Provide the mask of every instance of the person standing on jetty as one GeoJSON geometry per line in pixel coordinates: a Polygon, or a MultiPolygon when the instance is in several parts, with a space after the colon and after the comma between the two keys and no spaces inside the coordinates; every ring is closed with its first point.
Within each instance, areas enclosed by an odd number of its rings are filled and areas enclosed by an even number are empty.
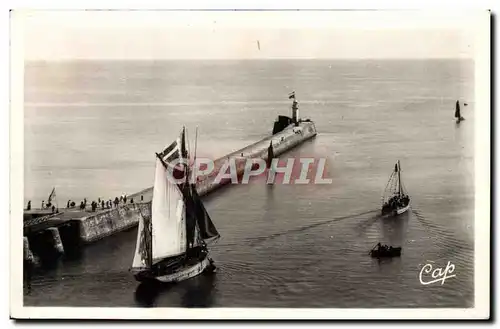
{"type": "Polygon", "coordinates": [[[27,206],[27,210],[31,210],[31,200],[29,200],[27,206]]]}
{"type": "Polygon", "coordinates": [[[45,209],[45,202],[46,201],[42,200],[41,208],[44,209],[45,209]]]}

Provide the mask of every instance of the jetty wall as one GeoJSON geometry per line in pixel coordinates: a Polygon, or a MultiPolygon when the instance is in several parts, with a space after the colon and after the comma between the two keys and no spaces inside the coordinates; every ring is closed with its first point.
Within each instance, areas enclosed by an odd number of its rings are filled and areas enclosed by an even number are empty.
{"type": "Polygon", "coordinates": [[[35,255],[39,259],[46,261],[47,260],[57,259],[60,255],[64,254],[64,249],[63,245],[59,231],[57,227],[50,227],[45,229],[29,235],[24,237],[24,251],[25,261],[33,261],[35,255]]]}
{"type": "Polygon", "coordinates": [[[249,159],[262,159],[267,161],[268,155],[268,147],[272,142],[274,155],[276,157],[306,141],[316,136],[317,132],[313,122],[303,122],[296,126],[290,126],[281,132],[263,139],[258,142],[216,160],[214,165],[215,169],[209,176],[201,177],[197,185],[197,190],[200,196],[207,194],[229,183],[231,180],[224,180],[221,182],[215,180],[222,166],[229,158],[234,158],[235,160],[238,177],[244,173],[246,162],[249,159]]]}
{"type": "MultiPolygon", "coordinates": [[[[151,201],[153,187],[151,187],[128,197],[135,199],[137,203],[121,204],[116,208],[102,210],[95,213],[87,213],[78,218],[71,217],[68,224],[61,228],[61,237],[56,236],[56,230],[51,229],[46,232],[53,240],[52,244],[57,251],[62,251],[72,243],[76,242],[85,244],[93,242],[136,226],[141,216],[141,212],[147,211],[141,204],[141,195],[148,195],[144,200],[144,205],[151,201]]],[[[246,159],[257,158],[267,160],[269,144],[272,142],[275,157],[314,137],[317,133],[313,122],[302,122],[297,126],[289,126],[281,132],[263,139],[255,143],[216,160],[214,164],[214,170],[211,175],[201,177],[197,185],[198,193],[202,196],[207,194],[226,184],[228,182],[215,182],[216,175],[226,161],[232,157],[236,160],[238,175],[244,173],[246,159]]]]}
{"type": "MultiPolygon", "coordinates": [[[[243,173],[246,160],[252,158],[260,158],[266,161],[268,155],[267,150],[272,140],[274,155],[276,157],[290,150],[317,135],[317,131],[313,122],[302,122],[297,126],[289,126],[281,132],[267,137],[255,143],[231,153],[214,161],[214,169],[211,175],[204,176],[200,177],[197,183],[197,191],[200,196],[207,194],[221,187],[229,182],[227,179],[222,182],[214,182],[219,170],[225,161],[233,157],[236,161],[238,176],[243,173]]],[[[152,195],[153,187],[150,187],[130,196],[135,200],[140,200],[141,195],[152,195]]]]}
{"type": "Polygon", "coordinates": [[[117,208],[109,209],[81,218],[73,219],[72,222],[78,224],[79,239],[84,243],[89,243],[128,229],[137,225],[141,214],[137,204],[127,204],[125,205],[121,205],[117,208]]]}

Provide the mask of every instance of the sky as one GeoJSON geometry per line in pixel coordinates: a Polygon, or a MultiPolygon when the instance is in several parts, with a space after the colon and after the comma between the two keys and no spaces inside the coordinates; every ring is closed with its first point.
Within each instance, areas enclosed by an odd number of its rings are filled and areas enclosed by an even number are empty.
{"type": "Polygon", "coordinates": [[[270,59],[274,58],[303,59],[426,58],[473,58],[476,54],[477,42],[482,35],[478,31],[490,17],[487,12],[421,12],[373,11],[253,12],[130,11],[18,11],[11,14],[12,37],[21,40],[25,60],[115,59],[122,60],[136,59],[149,60],[176,59],[270,59]]]}

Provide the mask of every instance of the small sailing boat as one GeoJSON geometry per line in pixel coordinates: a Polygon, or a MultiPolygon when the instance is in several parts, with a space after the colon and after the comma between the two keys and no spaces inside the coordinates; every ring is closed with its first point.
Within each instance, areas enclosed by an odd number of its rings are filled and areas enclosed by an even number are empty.
{"type": "Polygon", "coordinates": [[[407,211],[410,207],[410,198],[406,193],[401,180],[401,169],[399,160],[398,160],[391,175],[388,183],[384,192],[382,210],[382,215],[393,215],[393,216],[401,214],[407,211]]]}
{"type": "Polygon", "coordinates": [[[195,184],[191,184],[188,180],[190,168],[187,164],[173,166],[173,161],[183,159],[189,164],[185,138],[185,128],[183,128],[180,137],[156,156],[156,170],[152,201],[148,204],[149,214],[144,214],[142,209],[139,224],[135,251],[131,271],[138,281],[178,282],[198,275],[204,272],[215,272],[214,260],[210,259],[207,241],[212,241],[220,237],[197,192],[195,184]],[[166,175],[174,171],[175,181],[166,175]]]}
{"type": "MultiPolygon", "coordinates": [[[[455,113],[456,123],[460,123],[461,121],[465,120],[461,115],[460,105],[458,99],[456,102],[456,108],[455,113]]],[[[463,105],[468,105],[466,104],[465,104],[463,105]]]]}
{"type": "Polygon", "coordinates": [[[271,140],[269,147],[268,148],[267,156],[266,167],[269,169],[271,166],[272,161],[274,157],[274,152],[272,142],[271,140]]]}

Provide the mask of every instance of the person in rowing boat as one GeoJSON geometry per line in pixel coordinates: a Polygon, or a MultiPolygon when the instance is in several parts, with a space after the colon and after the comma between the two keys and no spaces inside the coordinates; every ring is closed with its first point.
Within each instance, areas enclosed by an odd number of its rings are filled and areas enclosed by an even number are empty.
{"type": "Polygon", "coordinates": [[[377,245],[378,249],[377,251],[380,253],[381,252],[386,252],[388,249],[387,245],[381,245],[380,241],[377,245]]]}

